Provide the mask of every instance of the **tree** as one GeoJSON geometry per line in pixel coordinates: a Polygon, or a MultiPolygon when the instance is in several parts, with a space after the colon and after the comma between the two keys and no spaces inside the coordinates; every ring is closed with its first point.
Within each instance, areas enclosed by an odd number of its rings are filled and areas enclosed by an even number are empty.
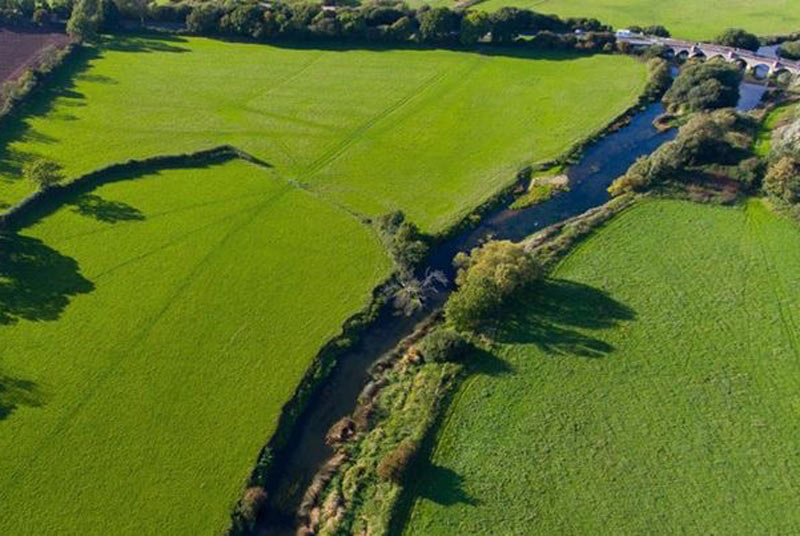
{"type": "Polygon", "coordinates": [[[684,67],[670,88],[663,97],[664,103],[675,112],[684,109],[694,111],[735,106],[739,98],[739,86],[743,74],[734,66],[722,61],[708,61],[684,67]]]}
{"type": "Polygon", "coordinates": [[[667,38],[671,37],[671,35],[667,28],[662,25],[653,25],[642,29],[644,34],[649,35],[660,37],[667,38]]]}
{"type": "Polygon", "coordinates": [[[192,33],[201,34],[212,34],[218,31],[221,14],[219,9],[211,3],[197,4],[188,15],[186,20],[187,30],[192,33]]]}
{"type": "Polygon", "coordinates": [[[503,43],[511,42],[530,27],[531,19],[531,12],[527,10],[523,10],[513,7],[502,7],[490,15],[492,42],[503,43]]]}
{"type": "Polygon", "coordinates": [[[795,41],[790,41],[782,43],[779,48],[779,53],[781,57],[793,60],[800,60],[800,39],[795,41]]]}
{"type": "Polygon", "coordinates": [[[47,189],[57,184],[63,180],[64,176],[61,166],[55,162],[45,159],[37,159],[26,164],[23,169],[23,176],[35,184],[41,190],[47,189]]]}
{"type": "Polygon", "coordinates": [[[421,11],[418,15],[419,23],[419,36],[421,41],[429,43],[439,43],[452,41],[458,33],[460,29],[460,15],[448,8],[440,7],[421,11]]]}
{"type": "Polygon", "coordinates": [[[90,41],[96,39],[98,30],[103,22],[101,0],[78,0],[73,7],[72,12],[67,24],[67,32],[71,37],[80,41],[90,41]]]}
{"type": "Polygon", "coordinates": [[[757,36],[742,29],[734,28],[729,28],[716,38],[715,42],[728,47],[741,48],[748,50],[755,51],[760,47],[760,42],[757,36]]]}
{"type": "Polygon", "coordinates": [[[468,46],[476,44],[479,40],[486,36],[490,29],[490,22],[489,17],[485,12],[479,11],[468,11],[461,20],[461,26],[459,36],[460,41],[463,45],[468,46]]]}
{"type": "Polygon", "coordinates": [[[518,289],[542,276],[543,272],[539,263],[525,251],[522,245],[508,241],[493,241],[472,250],[469,255],[462,253],[456,256],[455,263],[458,268],[456,282],[459,287],[451,296],[445,306],[445,314],[447,319],[457,331],[466,331],[478,329],[484,321],[497,313],[504,299],[518,289]]]}
{"type": "Polygon", "coordinates": [[[120,12],[125,16],[139,19],[141,27],[144,25],[145,17],[147,16],[150,0],[115,0],[120,12]]]}

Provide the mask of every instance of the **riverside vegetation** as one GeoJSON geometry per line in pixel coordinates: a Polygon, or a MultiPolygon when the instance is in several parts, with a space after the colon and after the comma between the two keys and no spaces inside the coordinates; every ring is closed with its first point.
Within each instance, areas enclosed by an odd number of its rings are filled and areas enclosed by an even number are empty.
{"type": "Polygon", "coordinates": [[[401,352],[402,358],[375,379],[379,389],[359,408],[378,408],[339,449],[342,465],[306,511],[308,526],[322,535],[364,531],[397,534],[492,534],[501,526],[509,532],[597,531],[601,527],[636,532],[652,525],[653,512],[671,512],[659,520],[671,527],[697,527],[697,520],[676,513],[703,510],[702,523],[711,529],[767,526],[779,532],[791,525],[791,487],[781,484],[792,463],[785,454],[792,427],[789,406],[777,415],[770,409],[790,395],[797,358],[791,289],[799,257],[783,247],[800,239],[796,224],[775,214],[768,205],[793,215],[800,200],[797,127],[800,117],[791,103],[747,115],[723,108],[737,100],[740,74],[713,62],[686,70],[665,97],[682,125],[676,138],[636,164],[611,189],[617,198],[573,223],[533,237],[525,246],[495,241],[460,258],[459,287],[444,307],[447,324],[473,342],[471,346],[444,327],[401,352]],[[730,490],[725,482],[740,481],[753,465],[770,468],[757,476],[758,484],[734,495],[749,498],[729,517],[730,490]],[[728,208],[672,200],[638,201],[636,191],[654,197],[686,197],[701,202],[734,203],[749,195],[765,195],[728,208]],[[629,208],[559,263],[562,253],[595,227],[629,208]],[[428,400],[423,411],[396,398],[397,389],[428,400]],[[713,99],[690,91],[714,79],[713,99]],[[676,361],[674,347],[653,345],[654,340],[672,340],[682,348],[676,361]],[[584,515],[573,515],[577,503],[596,505],[584,515]],[[656,433],[661,447],[654,458],[650,438],[656,433]],[[436,370],[447,383],[427,384],[422,378],[437,378],[436,370]],[[556,269],[542,281],[540,275],[556,263],[556,269]],[[681,427],[662,427],[663,422],[686,423],[681,427]]]}

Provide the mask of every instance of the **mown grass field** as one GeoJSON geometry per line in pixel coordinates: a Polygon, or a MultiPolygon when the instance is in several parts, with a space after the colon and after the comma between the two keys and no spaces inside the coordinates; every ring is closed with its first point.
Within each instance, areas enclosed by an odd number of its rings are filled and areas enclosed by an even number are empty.
{"type": "Polygon", "coordinates": [[[42,99],[31,108],[31,116],[0,133],[0,148],[7,147],[0,161],[0,202],[12,203],[28,193],[32,187],[19,179],[19,168],[27,159],[42,156],[58,160],[72,177],[127,159],[195,151],[227,142],[270,162],[281,173],[363,214],[376,215],[400,208],[427,231],[441,231],[513,179],[516,171],[531,161],[550,160],[593,131],[601,128],[635,101],[645,84],[645,66],[624,57],[605,56],[583,57],[516,50],[473,53],[442,50],[388,49],[290,48],[183,38],[131,38],[117,38],[95,57],[86,58],[84,70],[54,94],[54,101],[42,99]]]}
{"type": "Polygon", "coordinates": [[[730,26],[744,28],[759,35],[777,35],[797,31],[800,27],[800,0],[714,0],[707,2],[697,2],[693,0],[660,1],[655,0],[487,0],[476,5],[476,9],[492,11],[504,6],[528,8],[543,13],[551,13],[566,17],[594,17],[617,28],[633,25],[644,25],[661,24],[667,27],[674,36],[689,39],[710,40],[730,26]]]}
{"type": "Polygon", "coordinates": [[[460,390],[441,429],[432,459],[412,474],[411,487],[417,497],[404,533],[409,535],[490,534],[594,534],[692,533],[696,534],[791,533],[800,521],[795,502],[800,472],[796,443],[800,405],[800,228],[776,215],[754,200],[745,209],[702,206],[673,200],[645,203],[622,214],[570,255],[545,285],[519,297],[502,322],[496,356],[507,364],[505,373],[472,377],[460,390]]]}
{"type": "Polygon", "coordinates": [[[278,415],[322,344],[338,333],[343,321],[369,301],[373,287],[387,276],[392,265],[373,231],[346,212],[286,182],[276,174],[238,160],[205,168],[170,170],[106,185],[90,193],[68,199],[63,208],[14,237],[0,240],[0,535],[219,534],[228,524],[230,512],[262,446],[275,431],[278,415]]]}

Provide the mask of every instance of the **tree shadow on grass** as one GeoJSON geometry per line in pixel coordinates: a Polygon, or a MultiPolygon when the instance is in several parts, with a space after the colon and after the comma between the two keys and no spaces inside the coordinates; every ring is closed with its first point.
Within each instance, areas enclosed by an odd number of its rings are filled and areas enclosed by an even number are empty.
{"type": "Polygon", "coordinates": [[[629,307],[615,300],[604,291],[576,282],[558,279],[551,279],[534,285],[515,296],[508,308],[508,313],[498,319],[493,334],[495,340],[502,343],[535,344],[548,354],[557,355],[574,355],[590,358],[597,358],[611,353],[615,347],[604,341],[587,334],[585,330],[595,330],[612,328],[621,322],[635,319],[635,312],[629,307]]]}
{"type": "Polygon", "coordinates": [[[24,164],[40,155],[26,151],[8,148],[12,142],[31,142],[41,144],[56,144],[59,140],[35,130],[31,124],[31,118],[43,116],[53,111],[57,100],[60,106],[69,107],[78,107],[85,106],[85,95],[76,90],[75,79],[90,68],[92,62],[102,56],[97,48],[83,47],[76,52],[66,61],[52,72],[44,83],[40,84],[28,98],[9,116],[3,119],[0,131],[0,174],[19,177],[24,164]]]}
{"type": "Polygon", "coordinates": [[[45,397],[39,388],[36,383],[11,376],[0,371],[0,421],[6,419],[17,409],[22,406],[33,407],[41,407],[46,402],[45,397]]]}
{"type": "Polygon", "coordinates": [[[141,211],[130,205],[120,201],[111,201],[94,194],[81,194],[66,203],[72,206],[74,212],[84,216],[92,217],[99,221],[107,223],[115,223],[125,221],[142,221],[146,218],[141,211]]]}
{"type": "Polygon", "coordinates": [[[162,33],[152,33],[143,32],[135,34],[125,34],[119,33],[103,41],[102,48],[106,50],[137,53],[148,53],[159,52],[182,53],[191,52],[191,49],[178,45],[181,43],[187,43],[187,39],[177,36],[170,35],[162,33]]]}
{"type": "Polygon", "coordinates": [[[452,469],[434,464],[426,460],[417,466],[415,474],[418,478],[415,487],[418,496],[444,506],[450,506],[458,504],[466,504],[472,506],[479,506],[479,501],[467,493],[463,487],[464,479],[452,469]]]}
{"type": "Polygon", "coordinates": [[[0,234],[0,325],[12,324],[20,320],[37,321],[52,321],[58,319],[73,297],[94,291],[94,284],[83,276],[76,261],[51,248],[38,239],[17,234],[0,234]]]}

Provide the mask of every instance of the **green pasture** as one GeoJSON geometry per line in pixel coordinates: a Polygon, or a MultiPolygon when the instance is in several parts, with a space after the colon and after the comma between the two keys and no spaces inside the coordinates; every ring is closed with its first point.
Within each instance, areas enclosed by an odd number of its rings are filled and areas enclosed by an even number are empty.
{"type": "Polygon", "coordinates": [[[45,157],[61,162],[70,178],[131,158],[190,152],[226,143],[248,151],[274,166],[283,175],[362,214],[375,215],[401,208],[426,231],[441,231],[512,180],[516,171],[533,161],[549,160],[607,123],[633,103],[645,85],[645,66],[626,57],[601,55],[591,57],[530,51],[487,49],[483,53],[428,49],[349,49],[332,46],[297,48],[223,42],[200,38],[118,37],[76,63],[75,75],[31,106],[25,119],[9,125],[0,135],[0,202],[10,204],[29,193],[32,187],[19,179],[19,167],[30,158],[45,157]]]}
{"type": "Polygon", "coordinates": [[[373,287],[389,274],[391,264],[373,231],[343,210],[286,182],[275,173],[238,160],[203,168],[169,170],[107,184],[93,191],[67,198],[63,207],[13,237],[0,238],[0,535],[192,535],[221,533],[259,452],[275,430],[280,408],[290,397],[320,346],[338,333],[344,320],[369,301],[373,287]]]}
{"type": "Polygon", "coordinates": [[[497,534],[791,534],[800,521],[796,504],[800,467],[796,446],[800,425],[800,228],[754,201],[738,209],[673,201],[651,201],[627,211],[594,235],[566,259],[547,282],[519,296],[500,322],[496,351],[484,358],[495,364],[465,382],[449,409],[431,458],[410,475],[408,487],[415,498],[402,504],[410,510],[405,535],[497,534]]]}
{"type": "Polygon", "coordinates": [[[744,28],[759,35],[774,35],[785,34],[800,30],[800,0],[713,0],[702,2],[691,0],[664,1],[660,0],[487,0],[476,5],[476,9],[491,11],[507,6],[531,9],[542,13],[555,14],[564,17],[594,17],[617,28],[623,28],[632,25],[647,25],[660,24],[666,26],[674,36],[688,39],[710,40],[729,27],[744,28]]]}

